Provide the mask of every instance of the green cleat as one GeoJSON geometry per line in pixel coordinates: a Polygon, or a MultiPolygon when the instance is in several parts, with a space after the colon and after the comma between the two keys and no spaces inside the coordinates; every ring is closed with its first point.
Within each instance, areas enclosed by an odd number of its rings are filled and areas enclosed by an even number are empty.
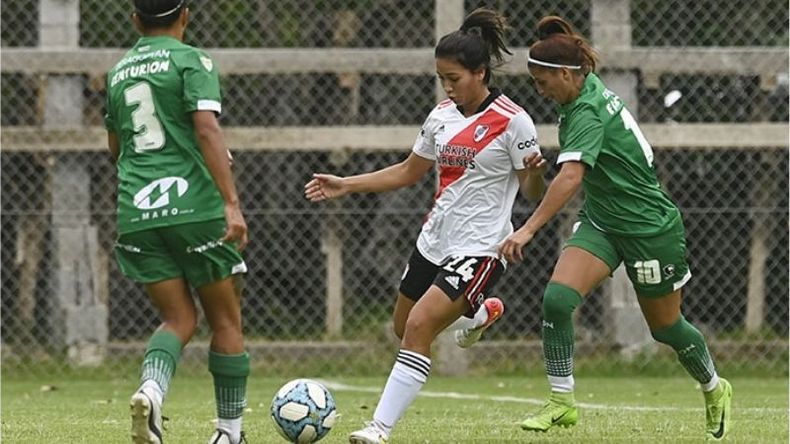
{"type": "Polygon", "coordinates": [[[706,408],[706,440],[721,441],[729,431],[730,427],[731,413],[731,402],[733,394],[733,390],[731,385],[726,379],[720,379],[719,385],[712,392],[704,393],[706,408]]]}
{"type": "Polygon", "coordinates": [[[554,426],[569,427],[575,425],[578,421],[578,411],[575,405],[573,393],[568,393],[552,392],[548,400],[537,413],[529,417],[521,423],[521,428],[525,430],[534,431],[540,431],[544,432],[554,426]]]}

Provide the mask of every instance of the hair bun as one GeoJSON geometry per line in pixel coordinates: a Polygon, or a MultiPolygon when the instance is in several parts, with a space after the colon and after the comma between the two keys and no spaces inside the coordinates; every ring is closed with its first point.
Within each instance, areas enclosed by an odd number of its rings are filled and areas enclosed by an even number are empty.
{"type": "Polygon", "coordinates": [[[537,26],[537,32],[539,40],[543,40],[555,34],[563,34],[570,35],[574,34],[573,30],[570,25],[570,24],[560,17],[556,16],[547,16],[540,20],[537,26]]]}
{"type": "Polygon", "coordinates": [[[471,27],[461,30],[469,34],[476,35],[474,36],[482,37],[483,33],[482,27],[480,26],[471,26],[471,27]]]}

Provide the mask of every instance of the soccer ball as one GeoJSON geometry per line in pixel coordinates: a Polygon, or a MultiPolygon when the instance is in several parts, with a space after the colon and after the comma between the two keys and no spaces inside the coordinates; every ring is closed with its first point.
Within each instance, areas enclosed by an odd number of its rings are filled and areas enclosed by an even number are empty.
{"type": "Polygon", "coordinates": [[[299,444],[316,442],[328,434],[336,420],[336,405],[331,393],[321,384],[315,381],[307,379],[295,379],[282,386],[273,398],[271,406],[271,416],[279,433],[288,441],[299,444]]]}

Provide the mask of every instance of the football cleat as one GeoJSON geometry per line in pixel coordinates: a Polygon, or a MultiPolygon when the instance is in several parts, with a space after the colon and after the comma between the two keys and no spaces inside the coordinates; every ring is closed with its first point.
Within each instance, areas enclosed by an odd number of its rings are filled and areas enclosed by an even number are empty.
{"type": "Polygon", "coordinates": [[[132,396],[130,403],[130,407],[132,422],[131,432],[132,442],[135,444],[162,444],[162,423],[161,406],[150,396],[144,390],[140,390],[132,396]]]}
{"type": "Polygon", "coordinates": [[[708,393],[704,393],[705,397],[706,411],[706,440],[719,441],[723,439],[729,431],[731,416],[731,402],[733,394],[733,390],[731,385],[726,379],[720,379],[719,387],[708,393]]]}
{"type": "Polygon", "coordinates": [[[241,432],[239,441],[235,442],[232,441],[230,435],[225,431],[220,429],[216,429],[214,433],[206,444],[247,444],[244,432],[241,432]]]}
{"type": "Polygon", "coordinates": [[[483,305],[486,309],[488,313],[488,318],[482,325],[475,327],[455,331],[455,340],[457,345],[462,348],[467,348],[479,341],[482,333],[502,316],[504,312],[504,304],[499,298],[494,297],[485,299],[483,305]]]}
{"type": "Polygon", "coordinates": [[[388,435],[376,426],[373,422],[369,422],[363,429],[355,431],[349,435],[349,444],[388,444],[388,435]]]}
{"type": "Polygon", "coordinates": [[[575,425],[578,421],[578,413],[572,393],[566,393],[552,392],[549,399],[537,413],[529,417],[521,423],[521,428],[525,430],[534,431],[540,431],[544,432],[555,426],[568,427],[575,425]]]}

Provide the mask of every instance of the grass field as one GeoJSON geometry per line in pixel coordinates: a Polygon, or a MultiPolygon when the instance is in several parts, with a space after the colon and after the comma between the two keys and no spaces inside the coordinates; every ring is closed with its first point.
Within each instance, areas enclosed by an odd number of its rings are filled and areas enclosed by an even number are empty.
{"type": "MultiPolygon", "coordinates": [[[[481,443],[522,442],[547,443],[642,442],[693,443],[702,441],[704,416],[701,396],[689,378],[580,378],[577,384],[577,398],[582,404],[580,423],[576,427],[539,434],[525,432],[516,427],[521,418],[540,404],[547,389],[543,377],[519,378],[515,377],[449,378],[433,377],[395,430],[391,443],[481,443]]],[[[5,376],[2,382],[2,442],[14,443],[128,443],[128,398],[137,385],[133,379],[70,378],[34,379],[5,376]]],[[[786,378],[734,378],[734,428],[727,442],[754,443],[788,443],[788,382],[786,378]]],[[[166,423],[165,443],[204,443],[213,429],[213,391],[210,378],[186,374],[176,376],[163,412],[172,419],[166,423]]],[[[336,399],[341,416],[335,428],[321,443],[344,443],[349,434],[372,416],[384,378],[325,378],[336,399]]],[[[281,443],[268,416],[270,397],[285,380],[253,377],[250,381],[248,391],[250,409],[245,416],[245,427],[250,443],[281,443]]]]}

